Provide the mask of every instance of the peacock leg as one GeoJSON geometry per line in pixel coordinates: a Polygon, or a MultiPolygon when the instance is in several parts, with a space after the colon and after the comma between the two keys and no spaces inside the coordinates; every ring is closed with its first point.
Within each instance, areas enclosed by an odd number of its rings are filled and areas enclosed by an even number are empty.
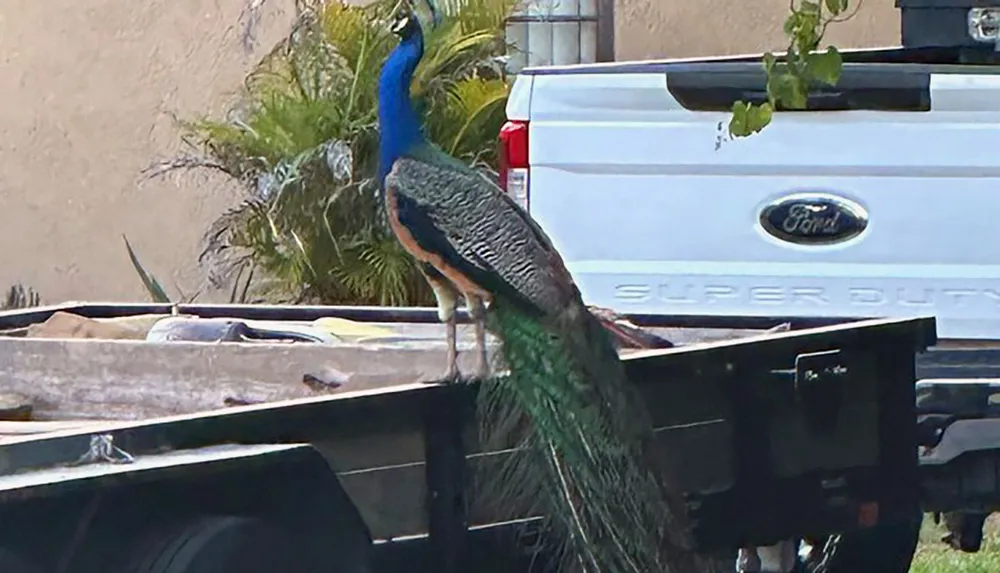
{"type": "Polygon", "coordinates": [[[454,315],[454,308],[451,308],[449,317],[444,320],[446,328],[447,360],[447,368],[444,375],[444,380],[451,381],[457,380],[459,376],[459,372],[457,364],[457,330],[456,319],[454,315]]]}
{"type": "Polygon", "coordinates": [[[421,269],[425,277],[432,288],[437,302],[439,319],[445,325],[447,354],[446,358],[447,366],[442,380],[449,381],[458,380],[459,374],[457,363],[457,336],[456,313],[458,302],[458,293],[451,285],[447,279],[431,266],[425,265],[421,269]]]}
{"type": "Polygon", "coordinates": [[[458,357],[457,348],[457,324],[456,319],[457,297],[448,287],[441,289],[434,288],[438,303],[438,311],[439,317],[446,327],[447,365],[443,378],[447,381],[453,381],[458,379],[459,373],[457,362],[458,357]]]}
{"type": "Polygon", "coordinates": [[[483,300],[478,296],[466,294],[465,297],[470,317],[473,321],[475,330],[475,341],[477,356],[476,377],[481,380],[489,376],[490,372],[486,344],[485,317],[486,308],[483,300]]]}

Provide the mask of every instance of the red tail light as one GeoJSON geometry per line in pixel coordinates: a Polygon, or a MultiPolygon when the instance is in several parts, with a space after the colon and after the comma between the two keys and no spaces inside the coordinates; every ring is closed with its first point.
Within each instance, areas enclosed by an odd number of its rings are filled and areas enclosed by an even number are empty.
{"type": "Polygon", "coordinates": [[[507,121],[500,130],[499,169],[499,176],[501,187],[526,211],[529,207],[529,126],[527,121],[507,121]]]}

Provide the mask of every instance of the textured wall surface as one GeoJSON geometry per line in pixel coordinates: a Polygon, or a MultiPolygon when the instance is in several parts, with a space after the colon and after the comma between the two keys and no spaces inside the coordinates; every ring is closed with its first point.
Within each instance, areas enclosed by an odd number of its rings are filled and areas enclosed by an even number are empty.
{"type": "MultiPolygon", "coordinates": [[[[712,54],[725,55],[781,50],[787,45],[782,32],[782,25],[788,12],[789,0],[616,0],[616,60],[687,57],[712,54]]],[[[867,47],[897,45],[899,41],[899,16],[892,0],[852,0],[851,5],[861,2],[859,11],[851,20],[830,27],[828,37],[838,47],[867,47]]]]}
{"type": "MultiPolygon", "coordinates": [[[[172,155],[181,149],[171,117],[223,112],[252,63],[288,29],[291,0],[271,0],[261,22],[257,53],[245,54],[241,44],[240,14],[247,0],[7,0],[0,21],[0,91],[5,99],[0,111],[0,223],[5,235],[0,256],[0,289],[17,280],[36,287],[48,303],[69,299],[138,299],[145,295],[126,258],[120,235],[127,234],[144,262],[175,296],[177,286],[189,293],[199,287],[200,277],[194,262],[204,227],[234,196],[208,177],[186,177],[140,184],[139,172],[152,161],[172,155]]],[[[617,0],[616,57],[624,59],[746,52],[781,47],[780,28],[788,0],[617,0]]],[[[869,0],[855,21],[836,28],[831,36],[843,45],[860,46],[896,43],[898,36],[898,19],[891,0],[869,0]]]]}
{"type": "Polygon", "coordinates": [[[251,64],[288,29],[288,15],[281,10],[286,0],[273,0],[262,18],[257,54],[246,54],[241,42],[240,16],[245,0],[7,0],[0,21],[0,93],[4,94],[0,115],[0,225],[4,235],[0,259],[0,289],[17,280],[36,287],[48,303],[69,299],[138,299],[145,295],[127,259],[121,236],[125,232],[144,261],[173,295],[175,284],[190,293],[198,287],[199,277],[193,264],[204,227],[233,197],[217,181],[194,177],[139,184],[139,172],[151,162],[181,150],[171,114],[185,117],[224,110],[251,64]]]}

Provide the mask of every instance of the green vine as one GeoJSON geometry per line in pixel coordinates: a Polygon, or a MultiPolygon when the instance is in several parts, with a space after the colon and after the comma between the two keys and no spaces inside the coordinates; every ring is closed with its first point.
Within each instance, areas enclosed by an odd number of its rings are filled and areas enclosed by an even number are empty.
{"type": "Polygon", "coordinates": [[[790,0],[790,13],[784,24],[784,32],[789,41],[785,56],[781,59],[770,51],[763,55],[762,64],[767,75],[766,93],[768,99],[761,103],[738,101],[733,104],[732,115],[728,127],[728,135],[732,138],[747,137],[760,131],[770,123],[776,110],[800,110],[806,108],[810,85],[823,84],[834,86],[839,80],[843,63],[841,54],[836,47],[830,46],[822,51],[818,49],[828,25],[850,19],[860,6],[860,0],[790,0]],[[850,3],[854,3],[853,10],[848,12],[850,3]]]}

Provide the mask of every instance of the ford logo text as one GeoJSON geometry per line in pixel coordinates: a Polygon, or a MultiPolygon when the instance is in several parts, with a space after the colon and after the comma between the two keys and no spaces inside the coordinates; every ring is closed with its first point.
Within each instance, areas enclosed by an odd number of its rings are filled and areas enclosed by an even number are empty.
{"type": "Polygon", "coordinates": [[[801,245],[828,245],[847,241],[861,234],[868,226],[868,215],[862,206],[853,201],[827,193],[814,192],[804,192],[785,196],[765,206],[760,213],[759,221],[762,228],[769,234],[780,240],[801,245]]]}

